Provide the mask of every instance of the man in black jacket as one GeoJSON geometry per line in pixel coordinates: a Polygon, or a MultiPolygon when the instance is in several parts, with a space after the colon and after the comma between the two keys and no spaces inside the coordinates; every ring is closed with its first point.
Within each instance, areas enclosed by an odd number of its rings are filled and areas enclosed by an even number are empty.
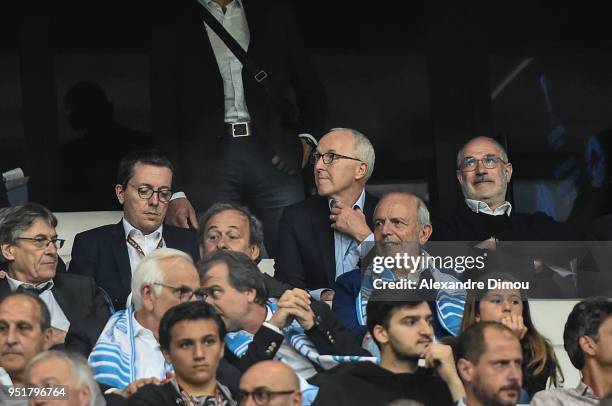
{"type": "Polygon", "coordinates": [[[373,146],[363,134],[353,129],[338,128],[332,130],[321,139],[312,157],[318,194],[304,201],[288,207],[283,212],[279,228],[278,251],[275,264],[276,278],[293,286],[303,289],[308,289],[315,299],[328,301],[333,300],[333,286],[336,279],[342,274],[356,269],[360,260],[367,252],[364,242],[371,241],[370,249],[374,241],[372,230],[372,215],[378,199],[365,192],[365,186],[374,169],[375,154],[373,146]]]}
{"type": "Polygon", "coordinates": [[[47,208],[35,203],[29,203],[22,206],[13,206],[2,213],[6,216],[0,225],[0,244],[2,255],[7,264],[6,276],[0,280],[0,298],[7,296],[11,291],[28,291],[37,295],[48,306],[51,316],[51,330],[53,334],[53,344],[63,344],[67,334],[82,329],[83,324],[89,326],[88,331],[82,331],[90,341],[95,341],[109,316],[107,304],[102,294],[98,291],[92,278],[57,272],[58,258],[58,250],[63,244],[64,240],[59,239],[55,230],[57,219],[47,208]]]}
{"type": "Polygon", "coordinates": [[[199,257],[195,230],[182,229],[163,224],[169,200],[172,195],[173,166],[170,161],[153,150],[136,152],[124,157],[119,165],[115,192],[118,200],[123,206],[123,218],[119,223],[103,226],[77,234],[74,241],[68,272],[93,277],[99,287],[104,290],[115,309],[123,309],[126,305],[126,300],[131,290],[131,282],[132,274],[143,257],[158,248],[165,247],[178,249],[190,255],[195,262],[199,257]]]}
{"type": "MultiPolygon", "coordinates": [[[[278,222],[282,208],[304,199],[302,178],[296,173],[303,168],[312,147],[324,130],[327,111],[327,102],[324,88],[299,32],[295,14],[289,2],[281,0],[262,1],[250,0],[186,0],[182,1],[162,2],[169,7],[160,10],[153,37],[153,53],[151,61],[153,124],[153,130],[179,168],[182,189],[198,211],[204,210],[215,201],[231,201],[248,205],[263,222],[266,236],[266,247],[273,256],[278,222]],[[257,71],[250,73],[204,20],[206,9],[212,14],[255,62],[257,71]]],[[[186,199],[175,199],[171,204],[172,224],[187,226],[190,206],[186,199]]]]}
{"type": "Polygon", "coordinates": [[[411,399],[424,404],[441,406],[450,405],[464,397],[465,393],[460,379],[456,371],[451,346],[433,343],[432,314],[427,302],[409,302],[397,300],[400,296],[388,295],[381,290],[380,296],[372,297],[367,305],[368,329],[379,348],[381,353],[380,366],[370,362],[347,363],[317,376],[310,382],[321,387],[313,405],[362,406],[385,406],[396,399],[411,399]],[[419,359],[423,359],[426,367],[419,367],[419,359]]]}
{"type": "Polygon", "coordinates": [[[355,357],[342,357],[346,355],[362,355],[367,357],[369,353],[354,344],[352,338],[325,304],[310,299],[308,293],[297,288],[286,292],[277,300],[268,300],[267,291],[260,272],[250,258],[241,253],[228,251],[218,251],[202,261],[198,267],[203,279],[203,288],[205,292],[205,301],[213,306],[223,320],[229,333],[226,339],[226,351],[225,358],[243,371],[258,361],[270,359],[280,359],[287,363],[304,379],[310,378],[319,371],[333,366],[340,362],[348,361],[355,357]]]}

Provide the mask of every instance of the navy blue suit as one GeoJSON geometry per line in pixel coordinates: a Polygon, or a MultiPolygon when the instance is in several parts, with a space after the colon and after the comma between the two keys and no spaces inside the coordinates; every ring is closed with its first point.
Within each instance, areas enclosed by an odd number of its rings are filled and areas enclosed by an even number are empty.
{"type": "MultiPolygon", "coordinates": [[[[116,310],[125,308],[127,298],[131,291],[131,279],[132,273],[126,241],[126,237],[122,221],[118,223],[103,226],[77,234],[75,238],[72,250],[72,257],[69,267],[68,272],[92,277],[96,281],[97,285],[107,292],[116,310]]],[[[196,261],[199,259],[199,252],[196,231],[192,229],[185,229],[164,225],[162,234],[166,247],[173,248],[186,252],[196,261]]]]}

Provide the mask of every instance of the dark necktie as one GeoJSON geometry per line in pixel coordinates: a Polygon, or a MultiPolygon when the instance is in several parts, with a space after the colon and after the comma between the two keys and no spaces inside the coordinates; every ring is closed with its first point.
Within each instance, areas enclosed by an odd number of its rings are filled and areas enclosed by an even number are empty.
{"type": "Polygon", "coordinates": [[[51,287],[51,283],[49,282],[43,286],[39,288],[35,287],[31,285],[25,285],[23,284],[17,287],[17,292],[26,292],[31,293],[37,296],[38,296],[42,293],[47,290],[51,287]]]}

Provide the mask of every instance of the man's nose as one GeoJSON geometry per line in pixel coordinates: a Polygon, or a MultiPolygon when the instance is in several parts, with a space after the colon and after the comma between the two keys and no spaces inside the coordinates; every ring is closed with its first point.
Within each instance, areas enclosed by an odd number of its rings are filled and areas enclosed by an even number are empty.
{"type": "Polygon", "coordinates": [[[508,378],[509,380],[518,382],[519,385],[522,385],[522,372],[521,365],[519,364],[512,364],[509,368],[508,374],[508,378]]]}
{"type": "Polygon", "coordinates": [[[54,242],[49,242],[47,246],[45,248],[44,253],[48,255],[57,255],[58,251],[57,247],[54,242]]]}
{"type": "Polygon", "coordinates": [[[484,165],[483,160],[478,160],[477,162],[476,173],[479,174],[485,174],[487,173],[487,169],[484,165]]]}
{"type": "Polygon", "coordinates": [[[159,194],[155,192],[153,192],[153,193],[149,199],[148,200],[148,204],[151,206],[158,206],[160,202],[159,199],[159,194]]]}
{"type": "Polygon", "coordinates": [[[205,359],[206,355],[206,353],[204,347],[202,343],[196,343],[194,347],[194,351],[193,355],[194,359],[205,359]]]}
{"type": "Polygon", "coordinates": [[[17,343],[18,341],[18,337],[17,333],[16,326],[9,326],[7,335],[7,339],[6,341],[8,345],[13,345],[17,343]]]}

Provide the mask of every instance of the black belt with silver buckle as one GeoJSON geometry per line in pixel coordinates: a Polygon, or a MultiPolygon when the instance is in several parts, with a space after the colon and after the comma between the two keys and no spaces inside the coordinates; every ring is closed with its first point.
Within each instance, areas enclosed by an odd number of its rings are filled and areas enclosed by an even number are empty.
{"type": "Polygon", "coordinates": [[[250,122],[238,122],[236,123],[225,123],[226,134],[232,137],[246,137],[252,135],[251,131],[250,122]]]}

